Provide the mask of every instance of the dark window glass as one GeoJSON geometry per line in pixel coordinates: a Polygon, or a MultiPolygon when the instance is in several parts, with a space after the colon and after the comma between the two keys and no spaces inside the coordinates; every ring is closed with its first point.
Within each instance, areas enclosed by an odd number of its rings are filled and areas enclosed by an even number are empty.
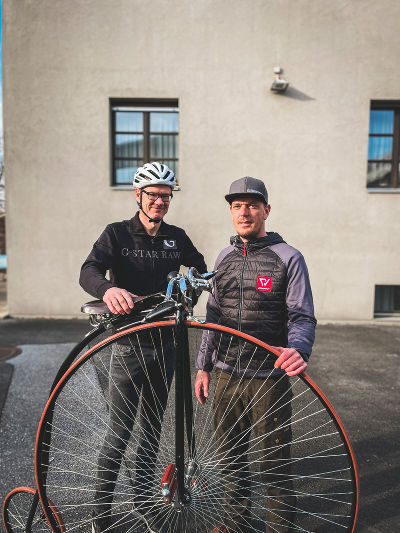
{"type": "Polygon", "coordinates": [[[153,133],[150,137],[150,159],[157,159],[171,158],[176,159],[178,158],[178,154],[177,137],[174,135],[153,135],[153,133]]]}
{"type": "Polygon", "coordinates": [[[123,111],[125,112],[116,112],[116,128],[115,128],[117,132],[143,132],[143,113],[137,112],[123,111]]]}
{"type": "Polygon", "coordinates": [[[370,119],[370,134],[393,134],[394,116],[394,110],[371,110],[370,119]]]}
{"type": "Polygon", "coordinates": [[[132,185],[133,176],[139,166],[141,166],[144,164],[143,160],[122,160],[116,159],[114,163],[115,171],[115,184],[119,185],[122,184],[126,185],[127,184],[132,185]]]}
{"type": "Polygon", "coordinates": [[[112,185],[131,185],[134,174],[139,166],[151,161],[159,161],[169,166],[176,174],[178,165],[178,144],[179,124],[178,101],[120,100],[110,99],[112,134],[112,185]]]}
{"type": "Polygon", "coordinates": [[[395,315],[400,314],[400,285],[376,285],[375,288],[375,299],[374,312],[375,316],[384,315],[395,315]]]}
{"type": "Polygon", "coordinates": [[[151,112],[150,117],[150,128],[152,132],[178,132],[178,113],[170,112],[172,113],[167,113],[151,112]]]}
{"type": "Polygon", "coordinates": [[[369,137],[368,159],[371,160],[371,159],[378,160],[392,160],[392,149],[393,137],[369,137]]]}
{"type": "Polygon", "coordinates": [[[371,103],[369,134],[368,154],[367,183],[367,188],[398,188],[400,185],[399,175],[400,133],[400,102],[386,102],[380,101],[371,103]]]}
{"type": "Polygon", "coordinates": [[[116,157],[123,157],[134,158],[143,157],[143,135],[131,134],[115,134],[115,153],[116,157]]]}
{"type": "Polygon", "coordinates": [[[368,165],[368,174],[367,178],[369,187],[390,187],[392,169],[392,165],[387,163],[369,162],[368,165]]]}

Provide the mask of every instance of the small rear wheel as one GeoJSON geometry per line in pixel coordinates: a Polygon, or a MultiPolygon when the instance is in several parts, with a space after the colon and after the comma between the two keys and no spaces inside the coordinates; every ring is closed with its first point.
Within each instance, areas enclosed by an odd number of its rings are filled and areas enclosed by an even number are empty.
{"type": "MultiPolygon", "coordinates": [[[[51,528],[40,505],[36,490],[30,487],[17,487],[8,493],[3,504],[2,515],[4,527],[7,533],[21,533],[26,531],[29,517],[33,506],[36,507],[30,529],[31,533],[50,532],[51,528]]],[[[64,530],[61,519],[53,505],[49,503],[53,515],[60,527],[62,533],[64,530]]]]}

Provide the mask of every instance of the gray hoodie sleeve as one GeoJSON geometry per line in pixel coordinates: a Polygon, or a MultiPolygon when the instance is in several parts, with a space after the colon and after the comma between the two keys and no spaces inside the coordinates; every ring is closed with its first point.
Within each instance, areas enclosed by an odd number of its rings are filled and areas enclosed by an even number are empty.
{"type": "MultiPolygon", "coordinates": [[[[205,329],[202,336],[202,339],[197,359],[196,366],[199,369],[209,372],[213,369],[214,363],[213,365],[214,339],[214,332],[205,329]]],[[[212,293],[210,295],[207,304],[206,322],[218,324],[220,316],[220,312],[218,302],[212,293]]]]}
{"type": "Polygon", "coordinates": [[[287,321],[288,343],[288,347],[294,348],[301,353],[302,357],[307,361],[311,353],[315,336],[315,327],[317,322],[314,315],[314,311],[313,300],[308,271],[304,258],[300,252],[285,243],[270,246],[274,251],[286,263],[288,280],[286,299],[288,322],[287,321]]]}
{"type": "MultiPolygon", "coordinates": [[[[207,330],[203,332],[202,339],[196,364],[196,368],[209,372],[213,369],[214,363],[213,365],[214,339],[214,333],[207,330]]],[[[209,295],[206,310],[206,321],[210,323],[219,324],[221,313],[217,295],[214,283],[214,288],[213,293],[209,295]]],[[[219,265],[223,259],[234,248],[230,246],[220,252],[213,269],[217,270],[219,265]]]]}

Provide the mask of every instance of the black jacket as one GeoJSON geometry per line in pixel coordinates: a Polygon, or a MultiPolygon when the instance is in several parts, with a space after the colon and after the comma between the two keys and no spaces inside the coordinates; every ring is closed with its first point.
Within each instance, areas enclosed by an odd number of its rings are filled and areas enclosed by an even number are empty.
{"type": "Polygon", "coordinates": [[[139,218],[139,212],[131,219],[120,222],[109,224],[95,243],[91,252],[81,268],[80,284],[85,291],[96,298],[101,299],[109,288],[114,286],[123,288],[137,295],[142,296],[166,290],[167,284],[167,275],[172,271],[179,271],[181,265],[197,268],[201,273],[206,272],[207,268],[202,255],[197,250],[183,229],[162,222],[158,233],[155,237],[147,234],[139,218]],[[105,279],[106,271],[110,271],[110,280],[105,279]]]}
{"type": "MultiPolygon", "coordinates": [[[[216,323],[236,329],[253,336],[273,346],[292,347],[297,349],[306,361],[310,355],[313,346],[316,321],[314,315],[313,301],[306,264],[301,253],[285,243],[279,234],[273,232],[264,237],[245,243],[238,236],[231,238],[231,245],[219,254],[215,267],[217,273],[214,279],[214,291],[207,304],[207,321],[216,323]]],[[[233,341],[224,349],[220,346],[217,360],[213,359],[213,352],[216,345],[213,339],[204,335],[197,363],[198,368],[210,371],[214,363],[223,370],[230,371],[237,366],[239,352],[242,365],[262,377],[266,376],[273,366],[274,359],[267,360],[260,366],[261,361],[264,356],[261,350],[254,353],[250,345],[244,351],[233,341]],[[218,358],[223,357],[223,361],[218,358]]]]}
{"type": "Polygon", "coordinates": [[[218,266],[218,271],[215,277],[215,289],[221,311],[219,323],[246,333],[275,346],[286,346],[287,342],[286,319],[286,293],[287,281],[285,265],[271,248],[271,245],[284,242],[278,234],[274,233],[270,236],[251,242],[245,243],[238,237],[233,240],[233,249],[221,262],[218,266]],[[272,276],[272,282],[266,291],[257,289],[257,282],[258,276],[272,276]]]}

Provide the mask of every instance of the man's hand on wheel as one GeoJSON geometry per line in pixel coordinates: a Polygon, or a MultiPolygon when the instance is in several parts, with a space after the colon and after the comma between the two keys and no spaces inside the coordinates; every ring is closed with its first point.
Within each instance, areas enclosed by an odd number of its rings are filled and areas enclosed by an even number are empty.
{"type": "Polygon", "coordinates": [[[202,370],[198,370],[195,381],[195,393],[198,400],[200,404],[205,404],[208,397],[209,389],[210,377],[210,373],[206,371],[202,370]]]}
{"type": "Polygon", "coordinates": [[[134,307],[134,303],[132,298],[137,296],[128,291],[117,287],[112,287],[106,291],[103,297],[103,300],[107,305],[110,311],[114,314],[129,314],[134,307]]]}
{"type": "Polygon", "coordinates": [[[299,352],[293,348],[273,347],[281,354],[274,363],[275,368],[280,368],[285,371],[289,376],[293,376],[298,374],[304,371],[307,367],[307,363],[302,357],[299,352]]]}

